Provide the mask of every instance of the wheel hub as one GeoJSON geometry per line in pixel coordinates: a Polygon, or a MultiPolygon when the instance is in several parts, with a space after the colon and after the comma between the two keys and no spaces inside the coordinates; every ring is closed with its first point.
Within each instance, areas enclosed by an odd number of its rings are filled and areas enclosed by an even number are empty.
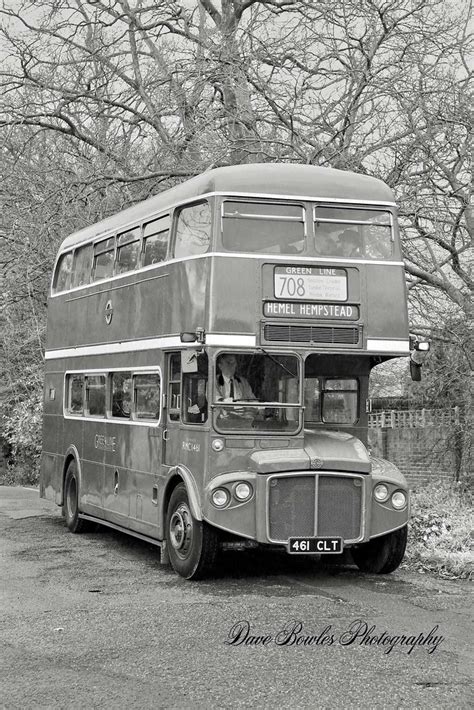
{"type": "Polygon", "coordinates": [[[192,517],[190,512],[185,504],[181,504],[174,512],[170,521],[170,540],[173,547],[179,555],[185,557],[192,543],[192,517]]]}

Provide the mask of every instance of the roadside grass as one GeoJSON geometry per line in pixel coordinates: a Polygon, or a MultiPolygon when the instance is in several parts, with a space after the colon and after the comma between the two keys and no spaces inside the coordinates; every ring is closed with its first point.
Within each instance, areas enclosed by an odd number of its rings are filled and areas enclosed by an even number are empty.
{"type": "Polygon", "coordinates": [[[457,484],[437,481],[428,484],[412,492],[411,522],[409,532],[405,566],[421,573],[431,573],[443,578],[456,579],[471,579],[474,575],[474,527],[473,502],[468,492],[457,484]]]}

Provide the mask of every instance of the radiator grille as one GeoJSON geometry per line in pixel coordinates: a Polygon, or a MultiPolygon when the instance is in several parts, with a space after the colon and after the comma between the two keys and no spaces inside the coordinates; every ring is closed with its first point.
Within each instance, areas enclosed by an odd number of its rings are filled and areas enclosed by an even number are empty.
{"type": "Polygon", "coordinates": [[[298,476],[296,477],[288,477],[274,478],[270,481],[269,494],[269,531],[271,540],[286,540],[290,537],[297,536],[314,536],[315,476],[298,476]]]}
{"type": "Polygon", "coordinates": [[[314,344],[343,344],[355,346],[359,345],[360,337],[360,331],[359,327],[344,327],[289,325],[270,324],[263,325],[263,338],[269,342],[287,342],[314,344]]]}
{"type": "Polygon", "coordinates": [[[289,537],[322,536],[337,536],[347,540],[354,540],[360,538],[361,532],[362,485],[360,478],[320,475],[276,477],[271,479],[269,489],[269,538],[274,541],[286,541],[289,537]],[[315,532],[315,505],[317,509],[317,529],[315,532]],[[316,485],[318,490],[317,503],[315,503],[316,485]]]}
{"type": "Polygon", "coordinates": [[[322,475],[319,479],[318,494],[318,535],[325,536],[340,536],[346,540],[354,540],[360,536],[361,518],[362,487],[360,479],[345,477],[326,476],[322,475]]]}

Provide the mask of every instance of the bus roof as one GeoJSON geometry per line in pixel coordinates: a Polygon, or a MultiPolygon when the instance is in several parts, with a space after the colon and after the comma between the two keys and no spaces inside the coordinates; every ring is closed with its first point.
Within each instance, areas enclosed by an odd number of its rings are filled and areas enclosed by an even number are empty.
{"type": "Polygon", "coordinates": [[[196,198],[209,193],[240,194],[281,198],[305,197],[309,199],[372,202],[391,204],[395,203],[393,193],[385,183],[378,179],[366,175],[324,167],[296,164],[272,163],[262,163],[223,167],[210,170],[92,225],[70,235],[62,243],[61,250],[66,250],[79,243],[90,240],[153,215],[178,203],[196,198]]]}

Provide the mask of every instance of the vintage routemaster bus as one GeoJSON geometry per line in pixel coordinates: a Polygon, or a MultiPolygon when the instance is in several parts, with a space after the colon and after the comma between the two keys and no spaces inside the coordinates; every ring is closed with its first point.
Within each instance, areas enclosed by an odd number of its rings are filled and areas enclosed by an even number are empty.
{"type": "Polygon", "coordinates": [[[360,570],[388,574],[402,562],[406,543],[409,497],[406,480],[392,463],[368,455],[366,403],[371,368],[390,358],[410,355],[405,284],[394,200],[391,190],[376,178],[306,165],[254,164],[214,169],[66,238],[60,247],[51,284],[46,361],[41,495],[62,506],[68,528],[76,534],[98,522],[160,546],[161,558],[185,578],[202,578],[215,564],[219,549],[254,547],[283,548],[290,554],[337,554],[349,547],[360,570]]]}

